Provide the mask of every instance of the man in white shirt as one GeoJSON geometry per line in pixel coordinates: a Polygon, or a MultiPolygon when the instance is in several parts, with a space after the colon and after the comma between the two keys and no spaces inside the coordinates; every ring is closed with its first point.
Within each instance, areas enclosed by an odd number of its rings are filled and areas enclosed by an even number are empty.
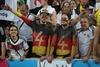
{"type": "Polygon", "coordinates": [[[92,50],[93,42],[94,36],[93,35],[93,31],[94,31],[90,26],[90,22],[88,18],[87,17],[83,17],[80,21],[81,25],[81,27],[78,31],[78,45],[79,43],[78,48],[80,56],[80,58],[83,58],[83,62],[85,62],[90,58],[92,50]]]}

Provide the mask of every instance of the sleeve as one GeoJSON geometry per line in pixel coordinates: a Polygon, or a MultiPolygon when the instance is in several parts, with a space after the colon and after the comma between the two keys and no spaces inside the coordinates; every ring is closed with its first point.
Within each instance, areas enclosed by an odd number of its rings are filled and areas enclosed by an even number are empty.
{"type": "Polygon", "coordinates": [[[73,46],[77,46],[78,42],[77,41],[77,30],[74,26],[73,29],[73,37],[72,35],[73,46]]]}
{"type": "Polygon", "coordinates": [[[93,31],[95,31],[91,29],[90,32],[90,39],[93,39],[94,38],[93,31]]]}
{"type": "Polygon", "coordinates": [[[72,42],[73,42],[72,45],[71,55],[73,58],[76,53],[77,49],[77,43],[78,45],[77,38],[77,32],[75,27],[73,27],[73,31],[72,42]]]}
{"type": "Polygon", "coordinates": [[[23,46],[24,50],[28,50],[29,48],[27,41],[28,40],[24,37],[22,37],[23,41],[23,46]]]}
{"type": "Polygon", "coordinates": [[[51,56],[54,52],[57,42],[57,27],[53,32],[51,40],[50,51],[51,56]]]}
{"type": "Polygon", "coordinates": [[[28,42],[24,42],[24,50],[28,50],[29,48],[29,47],[27,43],[28,42]]]}
{"type": "Polygon", "coordinates": [[[48,28],[49,32],[48,42],[47,51],[47,56],[52,54],[50,53],[51,51],[51,43],[53,30],[52,27],[50,27],[48,28]]]}

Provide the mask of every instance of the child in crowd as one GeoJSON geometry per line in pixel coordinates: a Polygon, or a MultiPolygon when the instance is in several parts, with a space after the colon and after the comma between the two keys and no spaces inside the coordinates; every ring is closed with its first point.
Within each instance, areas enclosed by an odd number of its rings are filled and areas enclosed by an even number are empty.
{"type": "Polygon", "coordinates": [[[84,16],[86,17],[82,17],[80,21],[81,27],[82,28],[78,29],[78,52],[80,56],[81,59],[82,57],[83,61],[84,62],[85,62],[90,58],[92,50],[93,42],[93,38],[94,38],[93,34],[94,30],[95,29],[91,28],[90,23],[90,19],[89,21],[88,17],[84,16]]]}

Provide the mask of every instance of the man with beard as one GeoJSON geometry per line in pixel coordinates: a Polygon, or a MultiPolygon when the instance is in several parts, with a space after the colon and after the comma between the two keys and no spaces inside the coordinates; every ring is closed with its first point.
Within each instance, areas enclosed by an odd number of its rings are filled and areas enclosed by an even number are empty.
{"type": "Polygon", "coordinates": [[[54,34],[52,38],[52,40],[50,48],[50,57],[48,59],[49,62],[51,62],[52,60],[51,56],[52,58],[54,52],[55,56],[54,54],[55,58],[66,58],[66,60],[69,64],[70,63],[76,53],[77,40],[76,33],[77,35],[75,27],[71,25],[70,25],[69,21],[70,21],[67,15],[66,14],[62,14],[61,21],[61,25],[56,27],[54,34]]]}

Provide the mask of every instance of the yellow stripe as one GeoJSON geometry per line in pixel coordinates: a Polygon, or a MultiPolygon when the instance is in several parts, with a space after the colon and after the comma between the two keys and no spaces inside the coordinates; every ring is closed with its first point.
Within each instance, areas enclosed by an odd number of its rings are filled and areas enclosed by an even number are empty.
{"type": "Polygon", "coordinates": [[[46,53],[46,47],[40,46],[33,46],[32,48],[32,52],[36,53],[37,54],[42,55],[46,53]]]}
{"type": "Polygon", "coordinates": [[[71,56],[74,56],[76,53],[76,46],[72,46],[71,56]]]}
{"type": "Polygon", "coordinates": [[[20,9],[16,10],[19,12],[20,12],[20,9]]]}
{"type": "Polygon", "coordinates": [[[50,54],[51,56],[53,54],[54,48],[55,47],[51,47],[50,54]]]}
{"type": "Polygon", "coordinates": [[[57,49],[56,51],[56,55],[65,55],[70,54],[71,51],[69,50],[61,50],[57,49]]]}
{"type": "Polygon", "coordinates": [[[12,10],[12,12],[16,15],[20,17],[22,17],[22,14],[19,12],[12,10]]]}
{"type": "Polygon", "coordinates": [[[59,59],[63,59],[64,56],[58,56],[55,58],[59,59]]]}
{"type": "Polygon", "coordinates": [[[83,8],[81,4],[80,3],[80,12],[83,8]]]}

